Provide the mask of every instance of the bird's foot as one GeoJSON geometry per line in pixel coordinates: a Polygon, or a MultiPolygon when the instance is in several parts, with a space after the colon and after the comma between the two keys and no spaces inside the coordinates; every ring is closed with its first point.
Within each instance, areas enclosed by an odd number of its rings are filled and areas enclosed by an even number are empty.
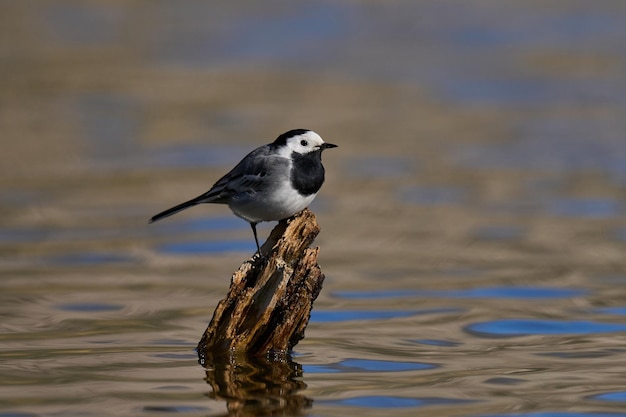
{"type": "Polygon", "coordinates": [[[266,261],[268,258],[269,257],[265,254],[259,251],[256,251],[252,257],[253,261],[254,260],[266,261]]]}

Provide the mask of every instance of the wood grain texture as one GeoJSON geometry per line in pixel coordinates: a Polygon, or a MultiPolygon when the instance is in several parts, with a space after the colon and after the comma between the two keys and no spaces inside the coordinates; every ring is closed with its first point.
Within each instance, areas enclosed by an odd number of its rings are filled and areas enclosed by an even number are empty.
{"type": "Polygon", "coordinates": [[[210,323],[198,345],[198,353],[203,363],[208,359],[228,355],[245,354],[259,356],[274,352],[288,352],[303,338],[313,304],[322,288],[324,276],[317,262],[318,249],[309,247],[320,231],[314,213],[306,209],[290,218],[280,221],[261,248],[263,256],[256,256],[244,262],[233,275],[229,291],[225,298],[219,302],[210,323]]]}

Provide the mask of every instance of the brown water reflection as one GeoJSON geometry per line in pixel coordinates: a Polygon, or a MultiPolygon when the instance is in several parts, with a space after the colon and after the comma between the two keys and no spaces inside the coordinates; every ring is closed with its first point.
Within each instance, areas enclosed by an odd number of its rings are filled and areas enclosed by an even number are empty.
{"type": "MultiPolygon", "coordinates": [[[[586,417],[624,415],[626,272],[626,117],[626,4],[622,1],[400,1],[230,2],[220,5],[192,0],[169,2],[28,0],[0,3],[0,360],[0,415],[222,415],[232,408],[271,413],[293,402],[299,413],[318,416],[379,415],[586,417]],[[322,228],[320,260],[326,279],[304,340],[297,346],[292,363],[216,367],[208,379],[215,382],[215,399],[208,398],[205,372],[193,351],[234,270],[254,251],[247,224],[220,207],[191,210],[177,219],[148,227],[147,220],[155,212],[204,191],[248,151],[297,126],[314,129],[341,148],[325,159],[328,179],[313,207],[322,228]]],[[[264,237],[273,225],[265,225],[259,232],[264,237]]]]}
{"type": "Polygon", "coordinates": [[[284,357],[262,358],[251,358],[237,357],[227,361],[220,361],[210,364],[203,364],[208,368],[206,372],[206,380],[212,389],[209,397],[227,402],[228,416],[293,415],[303,415],[305,410],[311,408],[313,400],[298,393],[308,387],[302,380],[303,373],[301,365],[294,362],[288,356],[280,355],[284,357]]]}

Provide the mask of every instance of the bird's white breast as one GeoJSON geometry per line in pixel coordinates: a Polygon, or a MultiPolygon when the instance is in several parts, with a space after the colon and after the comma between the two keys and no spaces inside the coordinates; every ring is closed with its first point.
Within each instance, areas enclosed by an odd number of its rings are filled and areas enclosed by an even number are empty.
{"type": "Polygon", "coordinates": [[[270,200],[271,200],[270,206],[278,213],[279,218],[275,218],[270,220],[280,220],[291,216],[295,214],[309,206],[315,198],[316,194],[313,194],[305,196],[302,195],[296,190],[290,186],[284,186],[276,190],[273,194],[270,200]]]}
{"type": "Polygon", "coordinates": [[[275,182],[265,190],[257,193],[254,198],[248,199],[244,198],[238,199],[233,199],[229,204],[230,209],[238,216],[249,222],[276,221],[290,217],[309,206],[316,196],[316,193],[305,196],[301,194],[292,186],[288,176],[291,166],[285,172],[286,176],[277,176],[275,182]]]}

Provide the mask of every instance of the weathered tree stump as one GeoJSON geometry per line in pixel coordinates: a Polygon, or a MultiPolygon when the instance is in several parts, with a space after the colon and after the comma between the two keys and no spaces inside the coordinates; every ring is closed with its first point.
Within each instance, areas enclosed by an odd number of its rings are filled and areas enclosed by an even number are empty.
{"type": "Polygon", "coordinates": [[[226,298],[219,302],[212,319],[197,347],[202,364],[212,358],[243,354],[255,356],[288,352],[304,337],[304,332],[309,320],[312,306],[322,287],[324,276],[317,262],[318,248],[308,248],[320,231],[313,213],[307,209],[290,218],[280,221],[261,248],[262,256],[257,255],[243,263],[233,275],[230,288],[226,298]]]}

